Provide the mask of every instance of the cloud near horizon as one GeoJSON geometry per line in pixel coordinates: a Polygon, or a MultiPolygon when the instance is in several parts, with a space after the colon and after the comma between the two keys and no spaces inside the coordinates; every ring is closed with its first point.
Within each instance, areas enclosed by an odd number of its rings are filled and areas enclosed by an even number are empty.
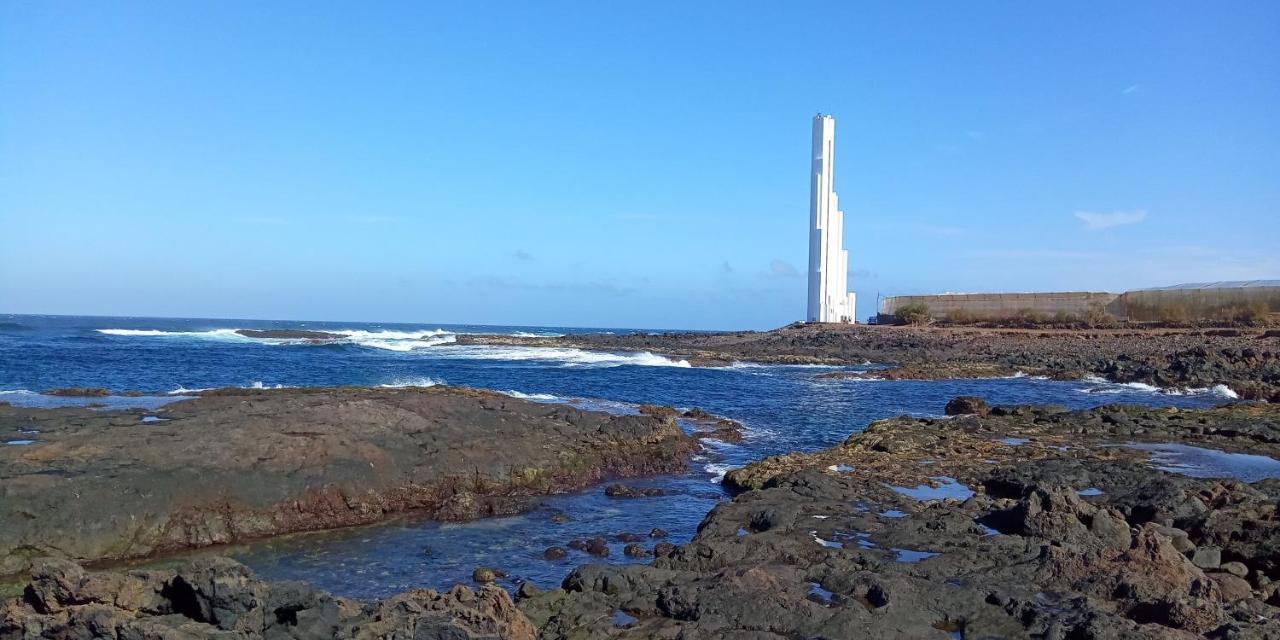
{"type": "Polygon", "coordinates": [[[770,262],[768,276],[778,278],[797,278],[801,275],[796,268],[789,263],[779,259],[775,259],[770,262]]]}
{"type": "Polygon", "coordinates": [[[1108,213],[1103,213],[1079,211],[1075,212],[1074,216],[1085,224],[1085,228],[1090,231],[1095,231],[1120,226],[1137,224],[1144,221],[1147,217],[1147,212],[1143,210],[1133,210],[1131,211],[1115,211],[1108,213]]]}

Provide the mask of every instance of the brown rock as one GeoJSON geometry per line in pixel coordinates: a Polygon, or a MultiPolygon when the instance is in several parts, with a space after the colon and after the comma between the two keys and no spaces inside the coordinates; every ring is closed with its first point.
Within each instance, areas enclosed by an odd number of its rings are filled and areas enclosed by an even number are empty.
{"type": "Polygon", "coordinates": [[[1229,602],[1233,602],[1247,598],[1252,597],[1252,587],[1246,580],[1238,576],[1227,573],[1211,573],[1207,576],[1219,585],[1221,592],[1221,596],[1224,601],[1229,602]]]}
{"type": "Polygon", "coordinates": [[[990,409],[985,400],[979,397],[971,396],[957,396],[948,402],[945,407],[945,414],[949,416],[962,415],[974,415],[985,416],[990,413],[990,409]]]}

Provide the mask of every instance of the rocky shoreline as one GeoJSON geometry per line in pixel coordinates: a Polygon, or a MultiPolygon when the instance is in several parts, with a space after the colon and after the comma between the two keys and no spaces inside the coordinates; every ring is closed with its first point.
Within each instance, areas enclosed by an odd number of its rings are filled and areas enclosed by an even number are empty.
{"type": "Polygon", "coordinates": [[[1280,634],[1280,502],[1280,479],[1255,482],[1190,477],[1154,468],[1149,451],[1117,445],[1159,440],[1277,455],[1280,451],[1280,410],[1270,405],[1238,405],[1203,412],[1112,407],[1070,413],[1056,408],[1006,408],[944,420],[897,419],[879,422],[830,450],[765,459],[728,475],[725,480],[743,493],[709,513],[692,542],[647,566],[584,566],[571,573],[560,589],[522,600],[520,606],[545,638],[610,637],[735,638],[1273,638],[1280,634]],[[609,612],[623,611],[631,620],[621,629],[609,612]]]}
{"type": "Polygon", "coordinates": [[[230,389],[214,391],[155,410],[35,409],[0,405],[0,432],[20,439],[0,449],[0,576],[23,572],[35,558],[52,557],[87,563],[128,559],[290,533],[373,523],[408,511],[440,520],[462,520],[517,512],[527,507],[531,497],[579,489],[607,478],[682,471],[698,445],[677,423],[675,411],[650,410],[641,415],[618,416],[559,404],[536,403],[497,393],[459,388],[416,388],[230,389]]]}
{"type": "Polygon", "coordinates": [[[1280,402],[1280,331],[1255,328],[1227,329],[1178,329],[1046,330],[798,324],[767,332],[629,334],[587,334],[557,337],[459,335],[456,344],[567,347],[595,350],[648,351],[687,359],[693,366],[727,366],[740,361],[781,364],[858,365],[869,363],[887,364],[894,368],[867,374],[837,373],[833,376],[873,376],[888,379],[933,379],[1007,376],[1022,373],[1071,380],[1095,375],[1117,383],[1139,382],[1167,388],[1200,388],[1225,385],[1241,398],[1280,402]]]}
{"type": "MultiPolygon", "coordinates": [[[[178,572],[85,574],[67,564],[39,563],[23,598],[11,601],[0,616],[0,637],[218,637],[230,631],[245,637],[656,638],[1029,638],[1079,639],[1280,638],[1280,431],[1280,407],[1247,402],[1203,411],[1112,406],[1076,412],[1053,407],[987,407],[980,399],[962,398],[948,405],[949,419],[899,418],[878,422],[827,451],[771,457],[727,474],[725,483],[739,494],[709,512],[690,544],[653,543],[657,558],[648,565],[578,567],[554,591],[520,588],[515,607],[493,586],[457,587],[447,593],[416,591],[370,605],[347,602],[291,584],[262,584],[229,560],[204,560],[178,572]],[[1248,480],[1194,477],[1213,464],[1248,480]],[[1239,459],[1209,449],[1253,454],[1239,459]]],[[[650,420],[669,418],[669,411],[652,410],[650,420]]],[[[647,498],[616,487],[628,500],[647,498]]]]}

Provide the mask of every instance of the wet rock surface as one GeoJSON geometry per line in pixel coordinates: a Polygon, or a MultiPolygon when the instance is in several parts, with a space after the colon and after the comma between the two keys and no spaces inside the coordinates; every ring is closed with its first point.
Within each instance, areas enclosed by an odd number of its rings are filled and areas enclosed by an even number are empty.
{"type": "Polygon", "coordinates": [[[154,411],[97,411],[86,408],[34,409],[0,406],[0,434],[39,430],[39,440],[24,447],[0,447],[0,575],[20,573],[35,558],[53,556],[82,562],[125,559],[293,532],[371,523],[408,510],[442,520],[465,520],[523,510],[532,496],[582,488],[608,477],[682,471],[697,444],[682,431],[672,412],[620,417],[561,405],[534,403],[495,393],[456,388],[348,389],[220,390],[154,411]]]}
{"type": "Polygon", "coordinates": [[[537,635],[527,618],[520,613],[505,590],[487,584],[476,590],[460,585],[446,592],[415,590],[374,603],[360,603],[317,592],[300,583],[270,583],[257,580],[247,568],[227,558],[200,559],[179,570],[118,573],[91,573],[68,561],[44,560],[37,563],[22,597],[6,603],[0,611],[0,638],[26,639],[49,638],[167,639],[172,638],[432,638],[506,640],[532,640],[537,635]]]}
{"type": "MultiPolygon", "coordinates": [[[[1128,445],[1155,441],[1272,456],[1280,455],[1280,406],[1241,403],[1216,409],[1188,411],[1113,406],[1072,413],[1051,407],[992,407],[986,416],[967,414],[948,419],[882,420],[827,451],[772,457],[727,474],[726,482],[741,493],[709,512],[692,541],[685,545],[628,543],[624,554],[653,557],[649,564],[580,566],[556,589],[519,588],[517,604],[488,581],[499,569],[476,568],[477,590],[461,585],[445,593],[417,590],[369,605],[343,600],[290,583],[262,583],[233,561],[207,558],[175,572],[88,573],[68,562],[38,560],[26,592],[0,612],[0,637],[251,637],[602,638],[1026,638],[1089,639],[1277,638],[1280,629],[1280,478],[1247,483],[1229,478],[1202,478],[1166,470],[1155,452],[1128,445]]],[[[606,539],[574,539],[568,546],[607,554],[606,539]]],[[[662,532],[622,536],[652,540],[662,532]]]]}
{"type": "Polygon", "coordinates": [[[795,364],[857,365],[867,362],[895,365],[892,369],[867,372],[835,372],[818,375],[826,377],[871,377],[887,379],[934,379],[1008,376],[1020,372],[1071,380],[1094,374],[1115,382],[1139,382],[1164,387],[1198,388],[1224,384],[1244,399],[1280,401],[1280,347],[1271,330],[1251,328],[1224,330],[1180,329],[1050,330],[829,325],[794,325],[767,332],[633,334],[590,334],[548,338],[525,338],[513,336],[459,336],[458,344],[514,344],[610,350],[649,351],[687,358],[696,366],[723,366],[738,361],[795,364]]]}
{"type": "Polygon", "coordinates": [[[994,407],[988,416],[966,415],[944,420],[897,419],[879,422],[830,450],[770,458],[729,473],[725,481],[742,493],[710,512],[689,544],[657,550],[651,565],[579,567],[557,588],[519,602],[543,638],[635,637],[699,638],[1280,638],[1280,479],[1247,483],[1228,478],[1199,478],[1163,470],[1149,451],[1116,445],[1151,440],[1276,456],[1280,451],[1280,407],[1243,404],[1203,412],[1114,407],[1072,413],[1052,408],[994,407]],[[627,615],[626,625],[616,624],[615,611],[627,615]]]}

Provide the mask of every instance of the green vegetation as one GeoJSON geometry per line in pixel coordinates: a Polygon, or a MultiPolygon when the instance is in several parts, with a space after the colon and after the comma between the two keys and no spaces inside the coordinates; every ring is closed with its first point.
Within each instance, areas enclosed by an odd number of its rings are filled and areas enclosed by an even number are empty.
{"type": "Polygon", "coordinates": [[[894,316],[899,324],[905,324],[917,326],[926,325],[931,323],[932,319],[929,312],[929,307],[923,303],[910,303],[895,310],[894,316]]]}
{"type": "Polygon", "coordinates": [[[1243,300],[1213,304],[1206,304],[1196,300],[1132,300],[1126,305],[1130,321],[1162,324],[1168,326],[1212,325],[1243,325],[1254,326],[1267,324],[1272,307],[1266,300],[1243,300]]]}

